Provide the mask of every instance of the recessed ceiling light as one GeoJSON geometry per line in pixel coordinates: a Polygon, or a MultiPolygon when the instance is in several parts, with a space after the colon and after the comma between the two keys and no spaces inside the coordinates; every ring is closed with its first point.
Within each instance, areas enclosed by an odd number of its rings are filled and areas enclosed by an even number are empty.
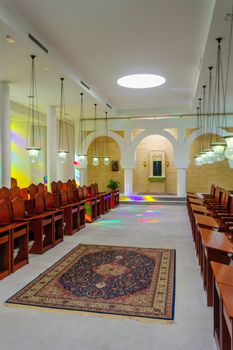
{"type": "Polygon", "coordinates": [[[6,43],[7,42],[9,44],[14,44],[16,41],[14,37],[13,39],[13,37],[9,35],[5,35],[4,39],[6,43]]]}
{"type": "Polygon", "coordinates": [[[117,84],[119,85],[127,88],[140,89],[150,88],[159,86],[165,83],[166,79],[163,77],[158,75],[150,74],[136,74],[132,75],[128,75],[121,78],[117,80],[117,84]]]}

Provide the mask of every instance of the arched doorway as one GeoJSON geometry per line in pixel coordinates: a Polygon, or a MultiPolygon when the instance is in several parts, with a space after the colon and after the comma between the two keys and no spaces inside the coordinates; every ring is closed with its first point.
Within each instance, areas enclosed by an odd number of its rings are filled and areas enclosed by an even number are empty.
{"type": "Polygon", "coordinates": [[[96,138],[96,144],[99,156],[100,156],[100,162],[98,166],[92,165],[92,157],[94,153],[95,149],[95,139],[91,142],[88,148],[87,155],[88,160],[87,169],[87,184],[97,182],[99,186],[99,191],[106,191],[106,187],[110,179],[120,182],[120,191],[124,192],[123,191],[124,187],[124,170],[121,168],[120,163],[121,155],[120,148],[117,142],[113,138],[107,137],[110,160],[110,165],[104,165],[103,161],[103,157],[106,151],[105,148],[105,136],[101,136],[96,138]],[[112,164],[113,161],[118,162],[119,167],[119,171],[113,171],[112,164]]]}
{"type": "Polygon", "coordinates": [[[141,193],[156,194],[163,193],[175,194],[177,186],[177,172],[173,164],[174,156],[174,151],[172,143],[167,137],[159,135],[150,135],[144,137],[137,145],[135,150],[136,162],[136,166],[133,173],[133,189],[134,193],[141,193]],[[161,168],[161,174],[153,172],[153,167],[161,168]]]}

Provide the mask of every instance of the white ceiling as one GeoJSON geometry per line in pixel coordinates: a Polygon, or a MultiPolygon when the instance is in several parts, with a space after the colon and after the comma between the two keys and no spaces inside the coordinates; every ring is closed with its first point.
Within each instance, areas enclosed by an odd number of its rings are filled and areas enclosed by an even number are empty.
{"type": "Polygon", "coordinates": [[[225,14],[231,11],[231,0],[217,0],[215,5],[215,0],[70,0],[0,0],[0,79],[9,81],[11,89],[11,100],[26,105],[28,92],[30,69],[30,53],[37,54],[36,65],[39,105],[45,112],[48,105],[59,105],[59,77],[65,76],[66,105],[71,120],[79,114],[79,93],[83,90],[80,86],[80,80],[85,81],[91,88],[90,93],[85,93],[85,114],[89,117],[93,116],[93,103],[99,101],[98,116],[104,115],[107,103],[113,106],[110,116],[133,116],[173,113],[191,113],[195,108],[195,100],[200,92],[200,87],[208,78],[207,65],[215,63],[216,51],[215,37],[221,35],[227,37],[229,23],[224,21],[225,14]],[[167,82],[161,87],[143,90],[132,90],[117,86],[116,81],[119,77],[133,73],[151,73],[163,75],[167,82]],[[28,39],[29,31],[49,50],[48,55],[28,39]],[[4,34],[12,34],[16,39],[16,44],[8,45],[3,41],[4,34]]]}

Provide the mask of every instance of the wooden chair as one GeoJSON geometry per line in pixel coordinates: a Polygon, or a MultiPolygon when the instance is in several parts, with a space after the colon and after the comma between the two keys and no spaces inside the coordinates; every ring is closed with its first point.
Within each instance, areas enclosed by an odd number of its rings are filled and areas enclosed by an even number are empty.
{"type": "Polygon", "coordinates": [[[12,225],[5,225],[1,226],[0,224],[0,280],[6,277],[7,276],[11,273],[11,231],[12,225]]]}
{"type": "Polygon", "coordinates": [[[28,188],[28,193],[29,191],[30,198],[34,198],[35,196],[38,192],[38,190],[37,185],[36,185],[32,183],[28,188]]]}
{"type": "Polygon", "coordinates": [[[58,185],[54,180],[51,184],[51,189],[53,197],[53,200],[54,206],[58,208],[60,205],[60,192],[58,188],[58,185]]]}
{"type": "Polygon", "coordinates": [[[207,198],[205,199],[210,198],[214,198],[215,194],[216,186],[213,184],[211,184],[210,191],[210,193],[204,193],[202,194],[204,198],[207,198]]]}
{"type": "Polygon", "coordinates": [[[47,190],[46,186],[44,184],[40,183],[37,185],[37,190],[39,194],[44,194],[47,190]]]}
{"type": "Polygon", "coordinates": [[[54,219],[54,245],[56,245],[62,242],[63,241],[64,231],[64,214],[63,209],[56,208],[54,205],[54,199],[53,195],[49,192],[45,192],[47,193],[44,193],[44,198],[45,206],[46,210],[51,211],[53,211],[54,219]]]}
{"type": "Polygon", "coordinates": [[[16,186],[12,187],[10,190],[10,194],[11,200],[15,198],[15,197],[19,197],[20,199],[20,188],[16,186]]]}
{"type": "Polygon", "coordinates": [[[86,186],[84,185],[78,193],[80,194],[82,190],[82,199],[85,200],[85,205],[86,215],[85,213],[86,222],[88,222],[90,223],[96,220],[100,216],[98,215],[97,214],[97,198],[88,196],[88,190],[86,186]]]}
{"type": "MultiPolygon", "coordinates": [[[[29,259],[28,248],[28,224],[24,222],[20,222],[16,223],[13,219],[11,207],[11,203],[1,199],[0,204],[0,227],[2,228],[11,226],[11,229],[9,243],[9,249],[10,263],[9,261],[11,271],[13,272],[17,270],[23,266],[28,263],[29,259]]],[[[6,254],[5,258],[8,256],[6,254]]]]}
{"type": "MultiPolygon", "coordinates": [[[[28,213],[25,213],[25,209],[24,200],[17,198],[12,199],[12,204],[13,214],[14,220],[28,222],[29,224],[29,252],[36,254],[42,254],[53,246],[54,229],[53,218],[53,213],[43,213],[32,216],[28,215],[28,213]]],[[[40,196],[38,200],[39,195],[35,198],[36,210],[40,212],[41,205],[41,201],[40,196]]]]}
{"type": "Polygon", "coordinates": [[[20,191],[20,198],[24,200],[28,200],[29,198],[28,188],[21,188],[20,191]]]}
{"type": "Polygon", "coordinates": [[[18,187],[17,182],[17,180],[15,178],[11,177],[11,188],[16,187],[18,187]]]}
{"type": "Polygon", "coordinates": [[[64,189],[64,187],[63,183],[59,180],[57,183],[57,186],[58,192],[61,192],[62,189],[64,189]]]}
{"type": "Polygon", "coordinates": [[[72,181],[73,180],[68,180],[67,183],[68,199],[68,200],[72,202],[77,201],[79,201],[78,190],[76,185],[75,187],[72,181]]]}
{"type": "Polygon", "coordinates": [[[85,217],[85,200],[80,200],[78,195],[78,191],[77,187],[76,189],[73,188],[71,182],[68,186],[67,193],[68,204],[78,204],[79,211],[78,212],[78,230],[79,230],[85,227],[85,222],[86,224],[85,217]]]}
{"type": "Polygon", "coordinates": [[[91,196],[95,196],[99,198],[100,200],[100,214],[103,215],[107,213],[109,209],[108,193],[106,192],[98,192],[98,185],[96,184],[91,184],[90,189],[91,196]]]}
{"type": "Polygon", "coordinates": [[[0,188],[0,199],[4,199],[5,201],[10,202],[11,200],[10,190],[6,187],[4,186],[0,188]]]}
{"type": "Polygon", "coordinates": [[[60,209],[61,207],[64,211],[65,231],[65,235],[71,235],[78,231],[79,229],[79,204],[77,203],[69,203],[68,201],[68,197],[67,190],[63,189],[60,192],[60,196],[61,204],[60,209]]]}

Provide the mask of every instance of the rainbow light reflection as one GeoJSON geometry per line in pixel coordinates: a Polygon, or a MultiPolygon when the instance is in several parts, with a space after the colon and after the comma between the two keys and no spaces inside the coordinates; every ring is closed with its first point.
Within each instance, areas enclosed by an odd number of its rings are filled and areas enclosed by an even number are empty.
{"type": "Polygon", "coordinates": [[[139,221],[139,222],[144,223],[154,223],[159,222],[159,220],[153,219],[150,220],[142,219],[140,220],[139,221]]]}
{"type": "Polygon", "coordinates": [[[120,197],[120,201],[125,202],[123,201],[128,201],[145,202],[155,202],[157,201],[154,197],[150,196],[125,196],[121,195],[120,197]]]}
{"type": "Polygon", "coordinates": [[[108,224],[112,225],[110,224],[120,223],[123,221],[119,219],[114,219],[112,220],[102,220],[92,223],[95,224],[107,224],[108,226],[108,224]]]}
{"type": "Polygon", "coordinates": [[[11,120],[11,176],[17,179],[18,185],[20,188],[28,187],[31,182],[31,169],[26,149],[27,137],[27,129],[26,124],[20,123],[15,122],[11,120]]]}
{"type": "MultiPolygon", "coordinates": [[[[74,170],[74,177],[78,187],[80,184],[80,162],[79,164],[78,160],[76,160],[74,162],[73,160],[74,170]]],[[[75,159],[78,157],[76,156],[75,156],[75,159]]]]}

